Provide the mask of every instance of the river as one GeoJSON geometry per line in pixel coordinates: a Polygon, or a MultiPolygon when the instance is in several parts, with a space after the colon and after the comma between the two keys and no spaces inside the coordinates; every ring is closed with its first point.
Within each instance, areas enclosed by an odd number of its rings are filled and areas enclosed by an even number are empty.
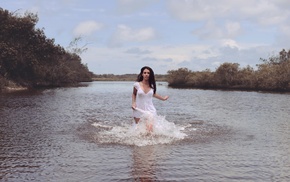
{"type": "Polygon", "coordinates": [[[157,84],[157,93],[171,97],[167,101],[153,100],[154,104],[162,121],[160,133],[138,133],[132,119],[131,98],[133,87],[133,82],[90,82],[78,87],[4,93],[0,94],[0,181],[129,181],[259,181],[290,181],[290,94],[231,91],[187,89],[170,89],[164,81],[157,84]]]}

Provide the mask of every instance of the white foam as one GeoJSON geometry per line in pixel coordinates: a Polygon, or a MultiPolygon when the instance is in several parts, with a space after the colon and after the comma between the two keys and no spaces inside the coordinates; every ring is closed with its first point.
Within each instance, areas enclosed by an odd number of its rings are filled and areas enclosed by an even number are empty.
{"type": "Polygon", "coordinates": [[[145,146],[148,145],[165,144],[172,143],[172,142],[184,139],[187,135],[182,132],[185,128],[185,127],[178,126],[173,123],[166,120],[164,116],[153,115],[149,113],[145,113],[141,118],[138,124],[134,122],[122,125],[123,126],[110,126],[102,124],[93,123],[92,125],[97,128],[101,129],[95,136],[98,142],[103,143],[115,143],[127,145],[145,146]]]}

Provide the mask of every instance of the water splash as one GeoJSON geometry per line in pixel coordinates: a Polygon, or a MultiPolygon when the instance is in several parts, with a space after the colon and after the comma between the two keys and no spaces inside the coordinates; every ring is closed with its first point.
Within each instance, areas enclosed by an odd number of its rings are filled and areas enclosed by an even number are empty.
{"type": "Polygon", "coordinates": [[[144,113],[141,118],[138,124],[132,121],[132,124],[124,124],[120,126],[111,126],[101,123],[95,123],[91,124],[98,129],[94,137],[97,142],[105,144],[119,144],[128,145],[143,146],[161,144],[168,144],[176,141],[183,140],[187,135],[183,132],[187,126],[180,126],[176,125],[172,122],[167,121],[164,116],[154,115],[148,113],[144,113]]]}

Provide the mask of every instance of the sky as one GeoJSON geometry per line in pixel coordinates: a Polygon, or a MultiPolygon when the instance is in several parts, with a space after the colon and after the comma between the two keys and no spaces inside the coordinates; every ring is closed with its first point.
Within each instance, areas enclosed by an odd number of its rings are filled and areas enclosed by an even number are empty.
{"type": "Polygon", "coordinates": [[[0,7],[19,14],[29,12],[37,14],[39,18],[36,28],[43,29],[47,38],[55,39],[55,43],[65,48],[77,37],[82,37],[77,46],[87,48],[81,55],[82,63],[87,65],[90,71],[96,74],[138,74],[142,66],[149,66],[153,69],[155,74],[165,74],[170,70],[176,70],[180,68],[187,68],[192,71],[202,71],[206,69],[214,71],[224,62],[239,63],[241,68],[248,66],[255,68],[257,64],[262,64],[261,58],[267,58],[278,54],[283,48],[289,51],[290,33],[290,0],[284,0],[48,0],[0,0],[0,7]]]}

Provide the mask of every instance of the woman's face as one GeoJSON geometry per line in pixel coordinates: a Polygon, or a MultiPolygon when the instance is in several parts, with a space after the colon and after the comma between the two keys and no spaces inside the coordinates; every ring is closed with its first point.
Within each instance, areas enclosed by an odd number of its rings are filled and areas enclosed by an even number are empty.
{"type": "Polygon", "coordinates": [[[142,73],[143,79],[145,80],[149,80],[150,72],[148,69],[144,69],[142,73]]]}

